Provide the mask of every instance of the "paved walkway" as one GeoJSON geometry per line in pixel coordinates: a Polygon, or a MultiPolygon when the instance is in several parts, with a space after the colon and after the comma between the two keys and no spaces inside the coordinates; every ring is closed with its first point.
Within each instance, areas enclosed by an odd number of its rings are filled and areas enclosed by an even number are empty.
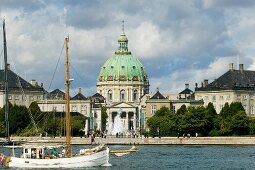
{"type": "MultiPolygon", "coordinates": [[[[112,144],[119,144],[128,145],[132,144],[143,145],[158,145],[162,144],[166,145],[170,144],[179,145],[233,145],[237,145],[241,144],[248,145],[255,145],[255,137],[196,137],[187,138],[179,137],[181,138],[173,137],[151,138],[122,138],[108,137],[106,138],[95,138],[95,142],[92,142],[95,144],[99,143],[112,144]]],[[[45,143],[65,143],[65,137],[60,138],[60,137],[53,138],[47,137],[12,137],[10,138],[18,143],[25,143],[29,141],[45,143]]],[[[72,142],[72,144],[91,144],[91,142],[90,138],[86,138],[75,137],[71,138],[72,142]]],[[[5,139],[0,139],[0,142],[4,140],[5,139]]]]}

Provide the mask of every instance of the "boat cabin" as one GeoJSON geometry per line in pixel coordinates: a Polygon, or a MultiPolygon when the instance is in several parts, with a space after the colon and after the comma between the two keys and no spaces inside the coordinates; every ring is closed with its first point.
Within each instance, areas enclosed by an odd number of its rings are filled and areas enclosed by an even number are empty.
{"type": "Polygon", "coordinates": [[[43,147],[23,147],[23,153],[21,157],[24,158],[39,159],[41,159],[45,157],[45,148],[43,147]]]}

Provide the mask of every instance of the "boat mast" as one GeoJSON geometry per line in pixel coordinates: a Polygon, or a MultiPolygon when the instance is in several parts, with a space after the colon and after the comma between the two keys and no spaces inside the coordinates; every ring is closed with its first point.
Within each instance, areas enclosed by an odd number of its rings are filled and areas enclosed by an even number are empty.
{"type": "Polygon", "coordinates": [[[6,39],[5,24],[5,20],[3,20],[3,35],[4,51],[4,65],[5,63],[4,71],[5,87],[5,121],[6,133],[6,137],[7,141],[10,141],[9,130],[9,109],[8,92],[8,79],[7,74],[8,70],[7,57],[7,46],[6,39]]]}
{"type": "Polygon", "coordinates": [[[69,157],[71,157],[71,136],[70,131],[71,133],[70,126],[70,101],[69,88],[70,84],[69,75],[69,70],[68,53],[68,47],[69,37],[67,37],[65,38],[66,50],[66,80],[65,84],[66,88],[66,135],[67,151],[66,156],[69,157]]]}

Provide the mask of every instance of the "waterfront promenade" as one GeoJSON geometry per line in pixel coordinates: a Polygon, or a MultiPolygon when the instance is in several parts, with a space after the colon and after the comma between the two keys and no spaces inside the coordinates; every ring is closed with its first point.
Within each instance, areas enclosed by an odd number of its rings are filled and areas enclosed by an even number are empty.
{"type": "MultiPolygon", "coordinates": [[[[184,137],[177,138],[177,137],[147,138],[116,138],[112,136],[113,137],[101,138],[95,138],[94,144],[102,143],[112,145],[116,144],[121,145],[128,145],[132,144],[141,145],[255,145],[255,137],[198,137],[182,138],[184,137]]],[[[60,137],[53,138],[47,137],[11,137],[11,140],[14,140],[17,144],[21,143],[20,144],[29,142],[44,143],[65,143],[65,137],[60,138],[60,137]]],[[[70,140],[72,140],[72,144],[83,145],[91,144],[91,138],[86,138],[74,137],[70,140]]],[[[0,139],[0,142],[5,140],[4,139],[0,139]]]]}

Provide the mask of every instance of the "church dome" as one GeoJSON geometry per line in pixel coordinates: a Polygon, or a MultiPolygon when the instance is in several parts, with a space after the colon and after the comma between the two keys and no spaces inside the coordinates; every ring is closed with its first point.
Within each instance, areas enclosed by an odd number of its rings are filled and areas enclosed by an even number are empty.
{"type": "Polygon", "coordinates": [[[133,57],[131,53],[131,52],[128,51],[128,40],[124,32],[125,31],[123,31],[118,40],[118,45],[119,43],[118,49],[113,56],[108,59],[101,68],[101,70],[99,74],[98,79],[99,82],[108,81],[133,81],[148,82],[148,79],[146,71],[144,67],[138,59],[133,57]]]}

